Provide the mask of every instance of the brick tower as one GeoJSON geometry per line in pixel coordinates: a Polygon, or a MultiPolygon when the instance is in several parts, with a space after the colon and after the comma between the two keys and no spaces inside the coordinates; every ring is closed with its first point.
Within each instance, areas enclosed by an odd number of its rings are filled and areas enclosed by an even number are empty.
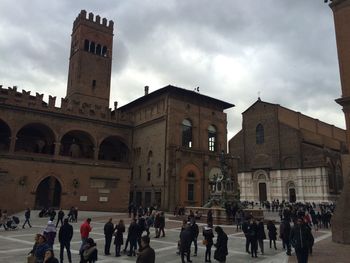
{"type": "MultiPolygon", "coordinates": [[[[350,0],[332,0],[329,5],[333,11],[337,46],[342,93],[342,97],[336,100],[343,108],[346,123],[347,135],[347,141],[348,151],[350,148],[350,0]]],[[[332,222],[332,237],[335,242],[350,244],[350,211],[349,207],[350,199],[350,154],[344,154],[342,157],[342,165],[344,181],[343,191],[337,203],[337,207],[332,222]]]]}
{"type": "Polygon", "coordinates": [[[82,10],[74,22],[71,38],[71,46],[69,68],[68,76],[67,93],[66,97],[70,102],[74,101],[107,107],[109,107],[111,70],[112,62],[113,32],[114,21],[107,22],[106,18],[101,19],[98,15],[94,18],[93,13],[89,13],[87,18],[86,10],[82,10]]]}

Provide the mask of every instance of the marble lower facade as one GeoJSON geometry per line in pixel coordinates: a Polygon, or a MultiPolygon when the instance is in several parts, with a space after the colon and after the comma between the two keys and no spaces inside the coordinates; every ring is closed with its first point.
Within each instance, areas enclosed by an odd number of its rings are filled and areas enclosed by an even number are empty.
{"type": "Polygon", "coordinates": [[[329,192],[327,169],[324,167],[317,167],[315,168],[298,169],[276,170],[259,170],[248,172],[244,172],[238,173],[238,181],[240,192],[240,200],[245,200],[258,202],[263,201],[283,200],[291,202],[313,202],[317,203],[326,202],[334,202],[338,196],[329,192]]]}

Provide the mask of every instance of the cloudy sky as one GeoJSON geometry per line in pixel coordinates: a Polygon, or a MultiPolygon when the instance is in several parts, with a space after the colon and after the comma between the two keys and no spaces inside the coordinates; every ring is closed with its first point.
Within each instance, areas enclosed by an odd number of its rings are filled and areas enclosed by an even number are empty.
{"type": "Polygon", "coordinates": [[[170,84],[192,90],[196,87],[200,86],[200,93],[233,103],[237,106],[227,111],[229,138],[239,131],[241,124],[241,113],[255,101],[259,93],[262,100],[278,104],[294,110],[344,128],[344,118],[340,106],[333,101],[341,95],[336,45],[332,12],[323,0],[152,0],[137,1],[133,0],[50,0],[0,0],[0,83],[6,87],[17,85],[19,89],[35,92],[44,93],[46,98],[49,94],[59,97],[65,97],[68,67],[68,62],[72,24],[81,9],[92,12],[115,22],[111,98],[111,106],[115,100],[121,106],[143,95],[145,85],[150,86],[150,92],[170,84]]]}

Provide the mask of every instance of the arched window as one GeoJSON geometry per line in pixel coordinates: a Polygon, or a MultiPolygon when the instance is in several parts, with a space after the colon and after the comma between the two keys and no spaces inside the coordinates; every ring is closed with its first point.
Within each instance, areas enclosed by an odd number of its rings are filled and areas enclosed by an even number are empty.
{"type": "Polygon", "coordinates": [[[263,144],[264,142],[264,128],[262,124],[258,124],[256,128],[256,144],[263,144]]]}
{"type": "Polygon", "coordinates": [[[90,44],[89,40],[85,39],[84,44],[84,49],[85,51],[89,51],[89,48],[90,44]]]}
{"type": "Polygon", "coordinates": [[[148,156],[147,162],[148,166],[151,166],[153,154],[152,151],[149,151],[148,156]]]}
{"type": "Polygon", "coordinates": [[[105,46],[103,46],[102,51],[102,56],[107,57],[107,47],[105,46]]]}
{"type": "Polygon", "coordinates": [[[216,128],[212,125],[211,124],[208,128],[208,150],[213,152],[216,151],[216,128]]]}
{"type": "Polygon", "coordinates": [[[184,119],[182,123],[182,146],[190,148],[192,148],[192,124],[188,119],[184,119]]]}
{"type": "Polygon", "coordinates": [[[92,42],[90,44],[89,52],[94,53],[95,53],[95,44],[96,43],[92,42]]]}
{"type": "Polygon", "coordinates": [[[99,43],[96,48],[96,53],[97,55],[101,55],[101,50],[102,52],[101,46],[99,43]]]}

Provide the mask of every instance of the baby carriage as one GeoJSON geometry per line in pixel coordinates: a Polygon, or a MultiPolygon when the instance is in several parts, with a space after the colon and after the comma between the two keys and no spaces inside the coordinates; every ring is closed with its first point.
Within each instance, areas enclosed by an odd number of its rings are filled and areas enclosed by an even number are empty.
{"type": "Polygon", "coordinates": [[[13,216],[9,218],[6,224],[6,225],[8,229],[12,229],[13,230],[17,228],[20,222],[19,218],[15,216],[13,216]]]}

